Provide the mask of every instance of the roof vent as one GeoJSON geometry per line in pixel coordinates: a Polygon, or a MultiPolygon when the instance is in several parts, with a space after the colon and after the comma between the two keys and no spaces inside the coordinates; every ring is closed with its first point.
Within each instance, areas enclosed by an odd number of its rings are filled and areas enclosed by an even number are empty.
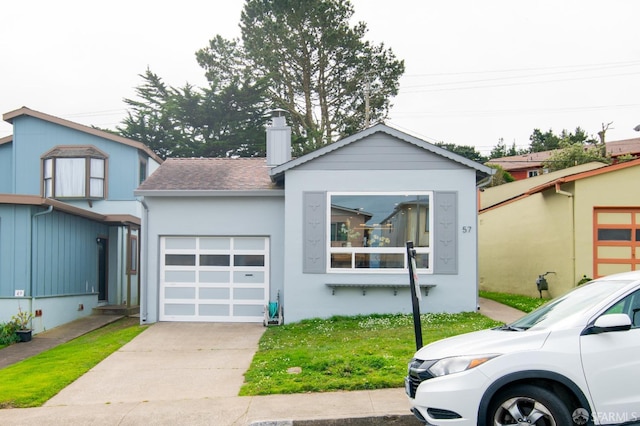
{"type": "Polygon", "coordinates": [[[267,166],[274,167],[291,160],[291,128],[286,123],[285,115],[286,111],[282,109],[275,109],[271,111],[271,125],[267,127],[266,134],[267,166]]]}

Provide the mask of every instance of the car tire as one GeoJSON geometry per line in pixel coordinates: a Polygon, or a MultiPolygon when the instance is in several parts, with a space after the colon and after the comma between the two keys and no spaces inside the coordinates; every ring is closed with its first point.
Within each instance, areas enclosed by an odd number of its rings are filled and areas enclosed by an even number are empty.
{"type": "Polygon", "coordinates": [[[487,425],[498,426],[506,425],[528,424],[539,426],[565,426],[574,424],[568,407],[560,398],[550,391],[536,386],[523,384],[506,388],[495,395],[489,408],[487,421],[487,425]]]}

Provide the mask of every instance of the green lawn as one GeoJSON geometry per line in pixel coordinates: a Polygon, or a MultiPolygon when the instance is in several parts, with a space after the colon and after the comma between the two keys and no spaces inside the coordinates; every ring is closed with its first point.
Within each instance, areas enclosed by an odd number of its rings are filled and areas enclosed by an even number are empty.
{"type": "Polygon", "coordinates": [[[543,298],[535,298],[527,296],[512,294],[494,292],[480,291],[478,296],[493,300],[520,310],[524,312],[528,313],[536,309],[536,308],[549,301],[549,299],[543,298]]]}
{"type": "Polygon", "coordinates": [[[105,358],[131,340],[145,329],[145,325],[140,327],[138,318],[125,318],[30,358],[0,370],[0,408],[21,407],[35,407],[41,405],[105,358]]]}
{"type": "MultiPolygon", "coordinates": [[[[402,387],[407,365],[415,351],[415,338],[412,315],[374,315],[354,317],[336,317],[325,320],[314,319],[267,329],[263,336],[250,368],[245,375],[245,383],[240,391],[240,395],[254,395],[372,389],[402,387]],[[297,367],[301,370],[298,374],[287,371],[297,367]]],[[[450,336],[495,326],[501,324],[476,313],[422,315],[423,344],[450,336]]]]}
{"type": "MultiPolygon", "coordinates": [[[[402,386],[408,362],[415,352],[415,339],[412,315],[372,315],[352,317],[336,317],[324,320],[314,319],[267,329],[260,341],[258,350],[246,375],[240,395],[252,395],[388,388],[402,386]]],[[[103,359],[142,332],[146,327],[138,325],[137,319],[124,319],[31,358],[0,370],[0,408],[40,406],[103,359]]],[[[492,327],[500,324],[476,312],[455,314],[422,314],[423,345],[454,335],[492,327]]]]}

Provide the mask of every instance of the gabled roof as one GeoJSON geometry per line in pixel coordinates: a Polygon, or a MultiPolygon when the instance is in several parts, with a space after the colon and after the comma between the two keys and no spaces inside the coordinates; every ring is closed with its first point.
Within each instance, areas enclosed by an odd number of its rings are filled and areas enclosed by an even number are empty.
{"type": "Polygon", "coordinates": [[[266,192],[270,193],[281,192],[281,188],[271,181],[265,158],[168,158],[154,173],[145,180],[135,192],[136,195],[151,196],[183,196],[206,195],[246,195],[250,194],[262,195],[266,192]]]}
{"type": "Polygon", "coordinates": [[[417,146],[425,150],[456,162],[468,167],[476,170],[476,180],[478,181],[495,173],[495,170],[439,147],[383,124],[377,124],[355,134],[342,139],[317,150],[273,168],[270,173],[271,177],[274,181],[281,179],[285,172],[348,145],[377,133],[384,133],[388,135],[417,146]]]}
{"type": "Polygon", "coordinates": [[[640,159],[610,165],[606,165],[602,163],[596,162],[589,163],[526,179],[512,182],[494,187],[485,189],[480,196],[480,213],[514,201],[522,199],[550,188],[556,187],[564,183],[572,182],[583,179],[632,167],[640,166],[640,159]]]}
{"type": "MultiPolygon", "coordinates": [[[[122,137],[115,134],[56,117],[24,107],[22,108],[3,114],[3,120],[13,124],[13,119],[22,116],[28,116],[36,118],[82,132],[96,136],[129,146],[133,147],[144,152],[159,163],[164,162],[159,156],[143,143],[122,137]]],[[[7,138],[11,138],[8,142],[12,140],[12,136],[0,139],[0,143],[7,138]]]]}
{"type": "Polygon", "coordinates": [[[105,215],[86,210],[54,199],[31,195],[7,194],[0,194],[0,204],[26,205],[42,207],[48,208],[81,217],[91,220],[108,224],[140,225],[140,218],[126,214],[109,214],[105,215]]]}
{"type": "Polygon", "coordinates": [[[12,142],[13,139],[13,135],[10,135],[0,138],[0,145],[1,145],[12,142]]]}
{"type": "MultiPolygon", "coordinates": [[[[498,165],[507,171],[514,170],[539,168],[542,167],[542,163],[548,159],[553,154],[555,150],[544,151],[524,154],[520,155],[496,158],[489,160],[486,164],[498,165]]],[[[640,152],[640,138],[633,138],[624,140],[607,142],[605,143],[606,151],[611,157],[617,157],[628,154],[637,156],[640,152]]]]}
{"type": "Polygon", "coordinates": [[[497,158],[489,160],[486,164],[496,165],[501,167],[506,171],[523,169],[540,168],[543,162],[549,158],[554,151],[550,150],[548,151],[544,151],[524,154],[520,155],[497,158]]]}

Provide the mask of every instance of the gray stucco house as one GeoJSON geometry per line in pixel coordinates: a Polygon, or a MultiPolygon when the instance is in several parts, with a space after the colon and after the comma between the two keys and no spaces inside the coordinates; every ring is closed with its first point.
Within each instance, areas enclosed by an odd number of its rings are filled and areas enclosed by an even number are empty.
{"type": "Polygon", "coordinates": [[[475,311],[477,304],[477,185],[490,176],[493,170],[381,123],[299,158],[291,159],[291,131],[281,115],[267,128],[267,158],[213,158],[167,159],[136,191],[145,208],[142,219],[142,255],[141,322],[180,321],[262,322],[268,301],[280,300],[286,323],[316,317],[378,313],[411,313],[405,241],[413,241],[416,247],[419,283],[422,287],[422,312],[475,311]]]}

